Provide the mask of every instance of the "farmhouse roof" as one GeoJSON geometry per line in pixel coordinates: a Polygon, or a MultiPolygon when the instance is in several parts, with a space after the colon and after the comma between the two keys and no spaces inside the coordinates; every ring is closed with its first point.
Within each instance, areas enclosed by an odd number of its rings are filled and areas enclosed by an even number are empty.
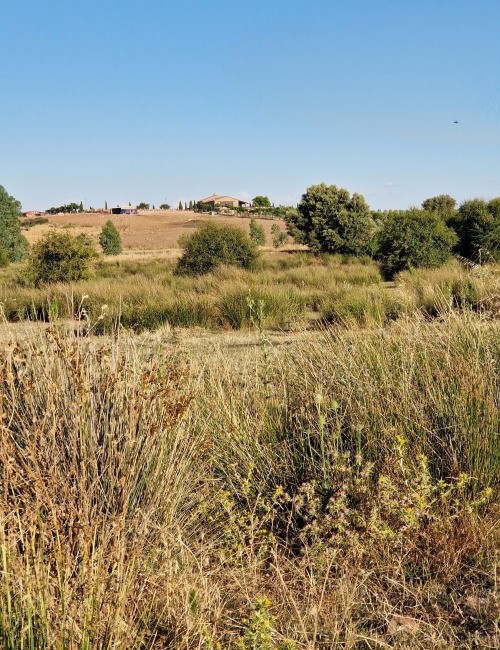
{"type": "Polygon", "coordinates": [[[214,201],[226,200],[230,200],[235,201],[242,203],[247,203],[247,201],[226,195],[224,195],[214,194],[210,196],[200,200],[199,202],[202,203],[206,203],[214,201]]]}

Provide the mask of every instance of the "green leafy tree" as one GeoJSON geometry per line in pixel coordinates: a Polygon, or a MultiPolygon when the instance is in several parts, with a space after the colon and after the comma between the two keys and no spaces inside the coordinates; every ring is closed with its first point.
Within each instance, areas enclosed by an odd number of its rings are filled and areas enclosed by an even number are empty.
{"type": "Polygon", "coordinates": [[[159,206],[160,211],[161,210],[168,210],[170,209],[170,205],[168,203],[164,203],[159,206]]]}
{"type": "Polygon", "coordinates": [[[189,210],[192,210],[193,208],[193,204],[192,200],[190,200],[189,205],[189,210]]]}
{"type": "Polygon", "coordinates": [[[203,225],[191,235],[185,235],[179,238],[179,244],[183,250],[183,255],[179,261],[177,271],[182,274],[203,274],[211,271],[221,264],[231,265],[247,269],[253,268],[258,255],[256,246],[245,232],[236,226],[226,225],[219,225],[211,222],[203,225]]]}
{"type": "Polygon", "coordinates": [[[405,211],[391,211],[378,235],[378,248],[377,257],[381,261],[383,274],[389,279],[402,270],[420,267],[438,267],[451,257],[453,247],[457,240],[455,233],[443,221],[437,214],[415,208],[405,211]]]}
{"type": "Polygon", "coordinates": [[[0,185],[0,249],[3,249],[5,253],[4,257],[13,262],[22,260],[26,255],[28,251],[28,243],[21,230],[21,223],[20,219],[21,213],[21,204],[14,197],[10,196],[4,188],[0,185]]]}
{"type": "Polygon", "coordinates": [[[488,202],[479,198],[466,201],[460,205],[456,215],[450,222],[458,237],[457,252],[461,255],[476,262],[481,263],[500,259],[500,196],[488,202]]]}
{"type": "Polygon", "coordinates": [[[99,242],[105,255],[116,255],[122,252],[122,241],[119,232],[111,220],[108,220],[104,225],[100,233],[99,242]]]}
{"type": "Polygon", "coordinates": [[[138,204],[137,208],[140,210],[149,210],[150,206],[150,204],[143,202],[142,202],[138,204]]]}
{"type": "Polygon", "coordinates": [[[370,252],[372,239],[375,229],[375,225],[368,206],[363,196],[355,193],[351,196],[347,190],[333,185],[329,186],[322,183],[308,188],[297,207],[297,211],[289,211],[284,216],[289,234],[293,236],[297,242],[309,245],[312,251],[326,253],[337,253],[353,255],[362,255],[370,252]]]}
{"type": "Polygon", "coordinates": [[[422,202],[422,209],[438,214],[443,219],[446,221],[453,217],[456,211],[456,200],[449,195],[444,194],[426,199],[422,202]]]}
{"type": "Polygon", "coordinates": [[[108,205],[106,200],[105,203],[105,210],[108,210],[108,205]]]}
{"type": "Polygon", "coordinates": [[[277,223],[273,223],[271,229],[272,241],[274,248],[279,248],[286,244],[288,240],[288,236],[286,232],[282,231],[280,227],[277,223]]]}
{"type": "Polygon", "coordinates": [[[257,245],[264,246],[266,242],[265,231],[261,224],[258,224],[256,220],[253,217],[250,222],[249,229],[249,235],[251,240],[257,245]]]}
{"type": "Polygon", "coordinates": [[[182,201],[179,201],[178,208],[178,210],[182,211],[183,210],[183,206],[182,201]]]}
{"type": "Polygon", "coordinates": [[[90,275],[92,261],[96,255],[88,237],[74,237],[67,233],[57,232],[50,232],[44,238],[34,245],[30,262],[31,270],[35,284],[39,285],[44,283],[65,282],[72,282],[87,279],[90,275]]]}
{"type": "Polygon", "coordinates": [[[79,208],[79,212],[82,213],[84,212],[83,202],[80,202],[79,208]]]}
{"type": "Polygon", "coordinates": [[[253,207],[271,207],[271,203],[268,197],[260,195],[253,198],[252,203],[253,207]]]}

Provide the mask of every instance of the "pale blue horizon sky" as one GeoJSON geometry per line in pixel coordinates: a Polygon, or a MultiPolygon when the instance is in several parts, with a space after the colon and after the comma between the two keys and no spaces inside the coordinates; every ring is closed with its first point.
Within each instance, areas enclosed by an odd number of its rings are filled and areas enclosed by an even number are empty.
{"type": "Polygon", "coordinates": [[[215,192],[248,198],[262,193],[278,204],[294,204],[311,183],[333,183],[364,195],[372,209],[405,208],[437,194],[449,193],[459,201],[477,196],[491,198],[500,194],[500,0],[328,0],[147,0],[3,0],[0,43],[1,123],[0,185],[21,201],[24,209],[43,209],[75,200],[94,207],[144,201],[157,205],[202,198],[215,192]]]}

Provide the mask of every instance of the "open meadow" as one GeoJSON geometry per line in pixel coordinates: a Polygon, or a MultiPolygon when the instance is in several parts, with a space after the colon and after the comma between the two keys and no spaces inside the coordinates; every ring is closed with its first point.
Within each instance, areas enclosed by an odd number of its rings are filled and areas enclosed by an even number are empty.
{"type": "Polygon", "coordinates": [[[1,328],[0,521],[0,641],[5,650],[24,648],[180,648],[257,650],[317,648],[372,649],[461,649],[498,647],[499,451],[500,278],[498,265],[465,267],[455,261],[439,269],[406,271],[385,283],[375,262],[338,256],[320,257],[304,252],[267,252],[252,271],[222,266],[203,276],[179,276],[169,250],[155,255],[96,259],[92,278],[69,284],[33,285],[25,262],[0,269],[1,328]]]}

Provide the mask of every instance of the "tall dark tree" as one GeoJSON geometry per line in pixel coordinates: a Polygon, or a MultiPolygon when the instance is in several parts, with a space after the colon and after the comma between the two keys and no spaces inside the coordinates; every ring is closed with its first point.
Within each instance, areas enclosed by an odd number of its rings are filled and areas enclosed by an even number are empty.
{"type": "Polygon", "coordinates": [[[355,255],[361,255],[369,252],[375,227],[370,210],[363,196],[355,193],[351,196],[347,190],[333,185],[329,186],[322,183],[308,188],[297,207],[297,211],[289,211],[284,217],[290,235],[294,237],[297,242],[309,245],[311,249],[317,252],[336,253],[355,255]]]}
{"type": "Polygon", "coordinates": [[[182,211],[183,210],[183,206],[182,201],[179,201],[178,208],[178,210],[182,211]]]}
{"type": "Polygon", "coordinates": [[[83,202],[80,202],[79,208],[79,212],[82,212],[80,213],[84,212],[83,202]]]}
{"type": "Polygon", "coordinates": [[[21,212],[21,204],[13,197],[9,195],[2,185],[0,188],[0,247],[4,252],[4,258],[8,258],[9,261],[18,261],[22,259],[26,256],[28,249],[28,243],[21,230],[21,224],[20,220],[21,212]]]}
{"type": "Polygon", "coordinates": [[[105,210],[109,209],[108,208],[107,201],[105,201],[105,210]]]}

